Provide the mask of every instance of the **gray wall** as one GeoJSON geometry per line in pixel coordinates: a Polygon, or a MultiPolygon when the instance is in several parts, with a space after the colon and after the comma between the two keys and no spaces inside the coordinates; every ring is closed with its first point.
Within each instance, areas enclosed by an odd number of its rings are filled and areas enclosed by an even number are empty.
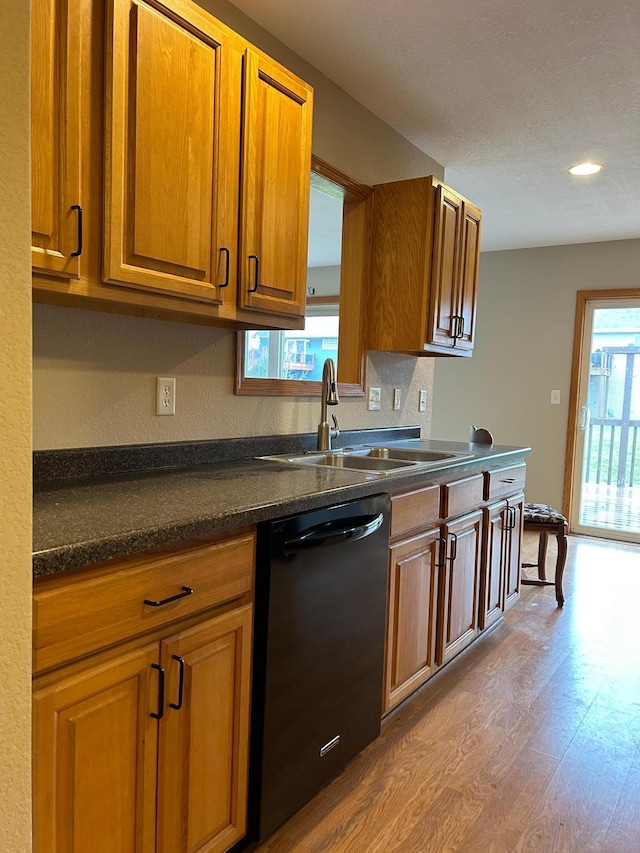
{"type": "Polygon", "coordinates": [[[529,500],[550,503],[560,509],[562,500],[576,294],[578,290],[640,287],[640,239],[485,253],[481,255],[476,345],[472,359],[441,359],[436,362],[432,425],[432,437],[468,440],[469,424],[491,428],[497,443],[532,446],[527,478],[527,496],[529,500]],[[550,405],[551,389],[561,390],[561,405],[550,405]]]}

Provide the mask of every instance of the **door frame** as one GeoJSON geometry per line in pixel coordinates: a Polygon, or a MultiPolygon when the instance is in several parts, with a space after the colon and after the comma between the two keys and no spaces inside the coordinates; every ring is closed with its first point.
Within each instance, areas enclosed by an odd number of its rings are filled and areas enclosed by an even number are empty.
{"type": "Polygon", "coordinates": [[[584,335],[587,304],[592,301],[640,299],[640,287],[638,288],[586,290],[578,291],[576,295],[576,311],[575,316],[569,403],[563,494],[563,513],[570,523],[574,501],[573,488],[576,466],[582,462],[576,458],[576,432],[579,419],[579,409],[580,369],[584,353],[584,335]]]}

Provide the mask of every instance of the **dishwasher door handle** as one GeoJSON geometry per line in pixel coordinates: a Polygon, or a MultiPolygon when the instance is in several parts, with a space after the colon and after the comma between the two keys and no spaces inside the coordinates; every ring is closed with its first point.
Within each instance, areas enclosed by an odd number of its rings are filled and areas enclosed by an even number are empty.
{"type": "Polygon", "coordinates": [[[304,532],[301,536],[295,539],[285,541],[283,547],[285,555],[291,554],[308,549],[328,547],[350,541],[357,541],[363,539],[372,534],[380,528],[384,521],[384,514],[380,513],[376,515],[360,517],[321,524],[304,532]]]}

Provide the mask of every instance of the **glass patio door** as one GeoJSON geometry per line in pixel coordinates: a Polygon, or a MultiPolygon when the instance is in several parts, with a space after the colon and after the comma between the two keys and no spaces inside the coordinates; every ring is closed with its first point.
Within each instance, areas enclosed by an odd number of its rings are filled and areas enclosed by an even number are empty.
{"type": "Polygon", "coordinates": [[[576,439],[576,461],[573,494],[571,528],[573,532],[631,541],[640,541],[640,299],[625,301],[604,299],[587,302],[585,317],[579,388],[579,410],[576,439]]]}

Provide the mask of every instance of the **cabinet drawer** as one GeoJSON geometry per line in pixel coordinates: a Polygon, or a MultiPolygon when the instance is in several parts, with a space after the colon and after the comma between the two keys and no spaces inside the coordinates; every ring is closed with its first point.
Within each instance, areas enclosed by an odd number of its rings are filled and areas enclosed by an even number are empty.
{"type": "Polygon", "coordinates": [[[154,556],[147,555],[120,561],[114,565],[77,574],[72,578],[48,579],[34,589],[34,668],[36,672],[81,657],[86,654],[238,597],[252,589],[256,534],[250,533],[218,542],[154,556]],[[191,594],[154,606],[144,601],[162,602],[180,594],[184,587],[194,590],[191,594]]]}
{"type": "Polygon", "coordinates": [[[409,531],[432,523],[439,517],[440,495],[440,485],[433,485],[418,490],[391,496],[391,539],[409,531]]]}
{"type": "Polygon", "coordinates": [[[484,500],[491,500],[495,499],[524,490],[526,475],[526,464],[520,464],[506,467],[492,471],[484,472],[485,483],[484,500]]]}
{"type": "Polygon", "coordinates": [[[483,474],[477,474],[443,484],[442,489],[442,517],[446,518],[458,515],[472,509],[476,509],[483,501],[483,474]]]}

